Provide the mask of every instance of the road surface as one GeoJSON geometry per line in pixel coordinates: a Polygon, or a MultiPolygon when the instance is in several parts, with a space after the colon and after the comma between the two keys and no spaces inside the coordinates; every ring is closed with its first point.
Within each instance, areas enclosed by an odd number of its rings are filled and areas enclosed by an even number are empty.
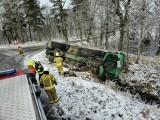
{"type": "Polygon", "coordinates": [[[15,68],[16,70],[23,69],[23,59],[25,56],[34,52],[40,51],[44,49],[45,49],[45,44],[44,46],[32,47],[23,48],[24,54],[24,56],[20,56],[16,49],[5,50],[1,50],[0,53],[0,71],[2,71],[15,68]]]}

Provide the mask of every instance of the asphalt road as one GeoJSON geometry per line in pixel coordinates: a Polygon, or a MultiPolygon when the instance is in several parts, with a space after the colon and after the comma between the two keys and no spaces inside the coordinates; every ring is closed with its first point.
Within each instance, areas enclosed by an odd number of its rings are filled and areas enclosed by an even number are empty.
{"type": "Polygon", "coordinates": [[[23,58],[27,55],[32,53],[35,52],[42,50],[45,48],[45,44],[44,46],[42,46],[34,47],[36,46],[32,47],[22,48],[24,53],[24,56],[20,56],[16,49],[5,50],[1,50],[0,53],[0,71],[2,71],[15,68],[16,70],[23,69],[23,58]]]}

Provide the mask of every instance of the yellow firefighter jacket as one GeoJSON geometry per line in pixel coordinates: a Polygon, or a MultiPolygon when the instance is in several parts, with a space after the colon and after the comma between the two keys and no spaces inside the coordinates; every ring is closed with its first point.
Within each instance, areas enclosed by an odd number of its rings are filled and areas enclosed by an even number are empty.
{"type": "Polygon", "coordinates": [[[54,84],[57,84],[56,79],[52,76],[54,75],[48,74],[47,75],[45,74],[41,76],[40,80],[40,84],[42,84],[45,90],[49,90],[54,88],[55,87],[54,84]]]}
{"type": "Polygon", "coordinates": [[[58,67],[62,66],[63,58],[61,57],[55,57],[54,61],[56,66],[58,67]]]}
{"type": "Polygon", "coordinates": [[[17,50],[19,51],[17,52],[19,52],[23,51],[22,50],[21,46],[20,48],[19,46],[17,50]]]}

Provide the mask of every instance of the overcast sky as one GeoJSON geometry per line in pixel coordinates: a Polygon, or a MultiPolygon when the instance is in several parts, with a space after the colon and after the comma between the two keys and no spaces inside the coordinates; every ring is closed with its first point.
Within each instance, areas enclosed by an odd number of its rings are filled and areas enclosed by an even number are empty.
{"type": "Polygon", "coordinates": [[[49,0],[39,0],[41,4],[45,4],[49,3],[49,0]]]}
{"type": "MultiPolygon", "coordinates": [[[[48,2],[48,5],[52,3],[49,2],[49,0],[39,0],[41,5],[43,4],[47,4],[48,2]]],[[[68,7],[66,8],[70,7],[71,1],[72,0],[67,0],[65,6],[65,8],[68,7]]]]}

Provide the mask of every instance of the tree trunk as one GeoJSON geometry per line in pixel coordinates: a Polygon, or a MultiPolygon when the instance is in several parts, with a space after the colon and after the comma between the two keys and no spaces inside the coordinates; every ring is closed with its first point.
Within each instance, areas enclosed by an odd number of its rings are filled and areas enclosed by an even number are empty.
{"type": "Polygon", "coordinates": [[[84,26],[84,37],[87,38],[87,30],[85,29],[87,29],[85,24],[84,26]]]}
{"type": "Polygon", "coordinates": [[[104,22],[103,18],[104,19],[102,15],[101,19],[100,32],[100,39],[99,44],[102,45],[104,37],[105,32],[104,31],[104,24],[103,20],[104,22]]]}
{"type": "Polygon", "coordinates": [[[41,31],[38,27],[37,34],[39,42],[40,41],[42,41],[42,36],[41,38],[42,34],[41,36],[41,31]]]}
{"type": "Polygon", "coordinates": [[[23,29],[21,25],[21,30],[22,42],[25,43],[23,32],[23,29]]]}
{"type": "Polygon", "coordinates": [[[24,42],[28,42],[29,40],[28,30],[26,28],[26,32],[24,33],[25,35],[26,41],[24,42]]]}
{"type": "Polygon", "coordinates": [[[11,44],[11,40],[7,37],[8,43],[11,44]]]}
{"type": "Polygon", "coordinates": [[[120,23],[120,39],[118,45],[118,51],[122,51],[123,49],[123,43],[124,39],[125,29],[124,31],[125,24],[123,20],[121,20],[120,23]]]}
{"type": "Polygon", "coordinates": [[[73,26],[71,25],[69,29],[71,30],[69,30],[70,36],[71,38],[73,35],[73,26]]]}
{"type": "MultiPolygon", "coordinates": [[[[105,23],[105,49],[109,48],[108,47],[108,41],[109,35],[108,31],[109,27],[108,29],[109,25],[109,23],[108,18],[106,22],[108,23],[105,23]]],[[[108,16],[108,11],[107,12],[107,18],[108,16]]],[[[108,9],[108,7],[106,8],[108,9]]]]}
{"type": "Polygon", "coordinates": [[[66,29],[65,17],[63,8],[62,4],[60,0],[58,0],[59,4],[60,15],[62,26],[63,37],[65,38],[65,41],[68,41],[67,28],[66,29]]]}
{"type": "Polygon", "coordinates": [[[159,23],[158,34],[158,38],[157,36],[158,44],[158,50],[157,50],[155,55],[156,55],[160,54],[160,25],[159,23]]]}
{"type": "Polygon", "coordinates": [[[92,34],[95,44],[96,48],[98,46],[98,42],[96,36],[95,31],[94,29],[92,34]]]}
{"type": "Polygon", "coordinates": [[[147,26],[143,24],[145,23],[145,19],[146,17],[145,17],[145,14],[146,14],[146,0],[143,0],[142,8],[141,8],[141,12],[142,12],[141,19],[142,22],[141,22],[141,33],[140,33],[140,40],[138,44],[137,59],[135,63],[137,64],[139,63],[140,55],[141,54],[141,50],[142,50],[142,42],[144,38],[147,31],[147,30],[145,31],[146,28],[144,28],[144,26],[147,26]],[[145,31],[145,32],[144,31],[145,31]]]}
{"type": "Polygon", "coordinates": [[[141,50],[141,40],[138,45],[138,47],[137,58],[135,62],[137,65],[139,62],[141,50]]]}
{"type": "MultiPolygon", "coordinates": [[[[127,57],[126,55],[127,59],[126,57],[127,61],[125,68],[125,71],[128,72],[129,62],[129,29],[130,31],[129,25],[129,21],[128,22],[126,34],[126,37],[127,41],[126,39],[127,43],[127,51],[126,49],[127,53],[127,57]]],[[[128,19],[129,19],[129,15],[127,15],[128,19]]]]}
{"type": "Polygon", "coordinates": [[[51,27],[49,27],[49,38],[50,42],[52,38],[51,30],[51,27]]]}
{"type": "Polygon", "coordinates": [[[100,45],[102,45],[104,34],[103,30],[101,30],[100,35],[100,45]]]}
{"type": "MultiPolygon", "coordinates": [[[[109,27],[108,29],[108,24],[109,22],[107,18],[107,23],[105,23],[105,49],[108,49],[108,41],[109,35],[108,31],[109,27]]],[[[108,13],[107,16],[108,18],[108,13]]]]}
{"type": "Polygon", "coordinates": [[[93,17],[91,17],[88,24],[89,24],[88,29],[87,38],[87,42],[89,42],[90,38],[91,36],[92,38],[90,39],[93,39],[95,46],[98,46],[98,42],[96,36],[93,22],[93,17]]]}
{"type": "Polygon", "coordinates": [[[17,25],[18,29],[17,32],[20,39],[21,42],[22,40],[22,43],[26,42],[24,41],[23,30],[22,31],[23,28],[21,24],[22,23],[18,23],[18,27],[17,25]]]}
{"type": "Polygon", "coordinates": [[[47,33],[46,34],[50,42],[51,40],[51,27],[49,25],[49,17],[47,15],[47,23],[46,27],[47,31],[46,29],[47,33]]]}
{"type": "Polygon", "coordinates": [[[80,39],[81,45],[83,45],[83,37],[82,26],[82,22],[81,18],[82,20],[82,15],[80,14],[82,14],[80,10],[78,10],[77,13],[78,13],[78,17],[79,27],[80,39]]]}
{"type": "Polygon", "coordinates": [[[109,2],[108,0],[107,1],[107,7],[105,7],[105,15],[106,13],[105,22],[105,49],[108,49],[108,44],[109,32],[108,34],[109,30],[109,18],[108,20],[109,16],[109,4],[108,6],[109,2]]]}
{"type": "Polygon", "coordinates": [[[29,33],[30,41],[34,41],[32,39],[31,29],[31,26],[29,24],[29,33]]]}
{"type": "Polygon", "coordinates": [[[107,51],[108,47],[108,39],[109,37],[108,36],[110,35],[106,34],[105,37],[105,48],[107,51]]]}
{"type": "Polygon", "coordinates": [[[9,44],[11,44],[11,40],[10,39],[7,35],[6,33],[5,35],[4,35],[7,40],[9,44]]]}
{"type": "Polygon", "coordinates": [[[13,30],[11,30],[11,39],[14,40],[15,40],[14,33],[13,35],[13,30]]]}
{"type": "MultiPolygon", "coordinates": [[[[138,48],[137,49],[139,50],[137,51],[137,59],[136,59],[135,63],[138,64],[140,59],[141,50],[142,50],[142,41],[144,38],[146,33],[146,31],[145,32],[143,30],[141,30],[141,37],[140,37],[140,40],[138,44],[138,48]]],[[[143,28],[142,28],[143,29],[143,28]]]]}
{"type": "Polygon", "coordinates": [[[81,45],[83,45],[83,35],[81,27],[79,29],[80,33],[80,37],[81,45]]]}

